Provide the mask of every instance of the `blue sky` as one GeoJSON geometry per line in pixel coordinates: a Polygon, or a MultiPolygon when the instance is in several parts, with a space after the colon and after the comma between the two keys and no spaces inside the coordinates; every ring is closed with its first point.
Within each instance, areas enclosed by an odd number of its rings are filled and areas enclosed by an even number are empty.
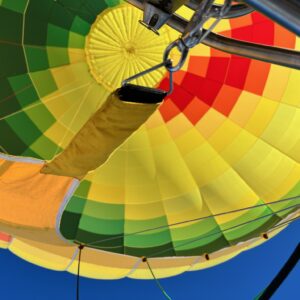
{"type": "MultiPolygon", "coordinates": [[[[299,242],[300,238],[300,221],[297,221],[277,236],[259,247],[243,253],[231,260],[216,267],[201,271],[187,273],[173,278],[161,280],[162,284],[173,300],[199,299],[204,300],[246,300],[251,299],[266,287],[282,266],[299,242]]],[[[5,300],[16,299],[44,300],[61,299],[75,299],[76,276],[63,272],[55,272],[38,267],[24,261],[5,250],[0,250],[1,280],[0,298],[5,300]]],[[[135,280],[127,279],[115,281],[100,281],[83,278],[81,282],[81,300],[90,299],[115,300],[119,299],[144,300],[156,300],[165,299],[156,286],[154,281],[135,280]]],[[[274,300],[294,300],[299,297],[300,271],[299,263],[272,299],[274,300]]]]}

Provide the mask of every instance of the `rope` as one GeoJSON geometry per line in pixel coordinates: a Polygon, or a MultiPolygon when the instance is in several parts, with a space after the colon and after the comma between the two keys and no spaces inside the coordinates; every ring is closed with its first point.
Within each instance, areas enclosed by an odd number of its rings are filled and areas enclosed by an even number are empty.
{"type": "MultiPolygon", "coordinates": [[[[296,204],[296,205],[291,206],[274,212],[264,215],[248,221],[244,222],[238,224],[227,228],[223,230],[219,230],[216,232],[211,233],[200,237],[190,241],[177,245],[176,244],[176,248],[182,247],[212,236],[221,234],[222,233],[235,229],[239,227],[247,225],[254,222],[258,221],[267,217],[270,217],[277,214],[278,213],[288,210],[294,207],[299,207],[300,205],[300,204],[296,204]]],[[[169,251],[173,249],[173,247],[169,247],[169,248],[153,253],[150,257],[153,257],[169,251]]]]}
{"type": "Polygon", "coordinates": [[[146,262],[150,272],[158,287],[166,299],[171,300],[173,299],[167,294],[167,293],[160,283],[160,282],[156,277],[151,267],[147,258],[145,257],[143,257],[142,261],[145,262],[146,262]]]}
{"type": "Polygon", "coordinates": [[[286,226],[290,224],[295,221],[300,219],[300,216],[296,216],[298,217],[295,217],[291,219],[276,225],[269,230],[268,233],[270,233],[278,229],[279,228],[286,226]]]}
{"type": "Polygon", "coordinates": [[[229,11],[231,7],[231,0],[225,0],[220,12],[219,16],[216,19],[213,23],[205,32],[201,37],[199,41],[199,43],[202,43],[205,38],[213,31],[218,24],[229,11]]]}
{"type": "MultiPolygon", "coordinates": [[[[115,240],[126,237],[149,232],[166,228],[170,228],[174,226],[181,225],[194,222],[196,221],[200,221],[208,219],[226,215],[240,212],[254,209],[270,205],[272,205],[289,201],[297,200],[299,199],[300,201],[300,195],[295,196],[287,198],[270,202],[267,203],[263,203],[252,206],[245,207],[240,209],[233,210],[201,217],[182,221],[160,226],[150,228],[123,235],[117,235],[113,237],[95,241],[91,242],[86,245],[91,246],[95,245],[94,244],[106,242],[115,240]]],[[[290,208],[293,207],[292,205],[290,208]]]]}
{"type": "MultiPolygon", "coordinates": [[[[298,261],[300,257],[300,242],[297,248],[291,256],[296,255],[297,260],[295,263],[295,258],[291,259],[295,264],[293,266],[290,261],[291,257],[288,261],[280,272],[275,278],[267,289],[257,298],[255,299],[260,300],[269,300],[265,294],[270,292],[270,290],[273,291],[272,295],[281,284],[298,261]]],[[[79,245],[78,250],[79,248],[78,263],[77,275],[76,294],[76,300],[80,300],[80,275],[81,257],[82,251],[85,247],[83,245],[79,245]]],[[[168,300],[173,300],[167,293],[163,287],[160,282],[156,277],[151,267],[147,258],[143,257],[141,261],[146,262],[150,272],[158,287],[164,296],[168,300]]],[[[267,232],[269,233],[279,228],[287,225],[300,218],[300,216],[296,217],[276,225],[270,230],[267,232]]]]}
{"type": "Polygon", "coordinates": [[[293,252],[282,268],[272,281],[264,291],[255,299],[260,300],[267,300],[271,298],[272,296],[280,286],[285,280],[293,269],[297,264],[300,259],[300,243],[298,243],[298,244],[293,252]]]}
{"type": "MultiPolygon", "coordinates": [[[[267,289],[255,300],[266,300],[270,299],[270,298],[274,292],[271,295],[270,292],[271,287],[275,291],[288,275],[292,270],[299,260],[300,256],[300,243],[299,243],[293,254],[291,256],[282,269],[274,279],[267,289]]],[[[168,295],[166,291],[163,287],[160,282],[156,277],[150,265],[147,257],[143,257],[141,261],[146,262],[150,272],[156,284],[164,296],[167,300],[172,300],[172,298],[168,295]]],[[[287,225],[300,218],[300,216],[298,216],[275,226],[269,231],[267,232],[269,233],[280,227],[286,226],[287,225]]]]}
{"type": "Polygon", "coordinates": [[[76,294],[76,299],[79,300],[80,298],[80,272],[81,258],[81,254],[84,247],[85,246],[81,245],[77,248],[79,249],[78,266],[77,273],[77,277],[76,294]]]}

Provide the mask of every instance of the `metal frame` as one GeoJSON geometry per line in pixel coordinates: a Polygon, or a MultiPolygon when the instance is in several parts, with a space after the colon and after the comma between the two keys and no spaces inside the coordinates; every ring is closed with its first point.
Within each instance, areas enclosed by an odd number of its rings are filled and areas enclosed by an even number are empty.
{"type": "MultiPolygon", "coordinates": [[[[232,5],[231,9],[229,11],[224,17],[224,19],[234,18],[243,16],[244,15],[248,14],[254,11],[254,9],[245,4],[234,4],[236,5],[232,5]]],[[[191,0],[185,5],[191,9],[196,10],[199,4],[199,0],[191,0]]],[[[219,11],[221,10],[222,6],[220,5],[213,5],[213,13],[212,17],[215,17],[219,15],[219,11]]]]}
{"type": "MultiPolygon", "coordinates": [[[[291,68],[300,69],[300,52],[276,47],[261,45],[229,38],[213,33],[209,33],[202,42],[204,44],[210,47],[229,53],[247,57],[291,68]]],[[[181,33],[184,33],[189,21],[175,14],[174,13],[167,23],[169,26],[181,33]]],[[[288,0],[290,1],[275,0],[271,1],[267,0],[244,0],[245,3],[264,2],[276,3],[285,2],[283,5],[278,5],[283,9],[288,1],[291,4],[299,0],[288,0]]],[[[125,0],[143,11],[144,6],[144,0],[125,0]]],[[[298,14],[299,32],[300,30],[300,8],[298,12],[297,9],[293,15],[298,14]]],[[[242,11],[239,9],[245,8],[244,4],[236,4],[239,5],[237,10],[242,11]]],[[[192,3],[199,3],[199,0],[190,0],[189,5],[192,3]]],[[[291,13],[290,9],[288,13],[291,13]]]]}
{"type": "Polygon", "coordinates": [[[273,1],[267,0],[244,0],[242,1],[255,9],[255,10],[259,11],[276,22],[280,24],[289,30],[300,36],[300,0],[271,0],[273,1]]]}
{"type": "MultiPolygon", "coordinates": [[[[300,52],[292,50],[281,48],[257,44],[225,37],[221,35],[213,33],[209,33],[205,39],[201,42],[205,45],[225,52],[250,58],[271,63],[284,66],[289,68],[300,69],[300,52]]],[[[174,15],[168,23],[168,25],[179,32],[183,32],[186,26],[188,21],[178,16],[174,15]]]]}

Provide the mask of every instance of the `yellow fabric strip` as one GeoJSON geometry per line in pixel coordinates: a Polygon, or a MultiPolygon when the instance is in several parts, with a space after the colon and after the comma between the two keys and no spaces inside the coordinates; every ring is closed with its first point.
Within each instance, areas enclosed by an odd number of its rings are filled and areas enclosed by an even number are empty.
{"type": "Polygon", "coordinates": [[[112,93],[102,107],[94,114],[77,134],[65,150],[42,168],[42,173],[73,177],[81,180],[88,172],[93,170],[104,163],[115,149],[119,146],[134,132],[143,124],[158,107],[158,104],[145,104],[124,102],[119,99],[116,93],[112,93]]]}

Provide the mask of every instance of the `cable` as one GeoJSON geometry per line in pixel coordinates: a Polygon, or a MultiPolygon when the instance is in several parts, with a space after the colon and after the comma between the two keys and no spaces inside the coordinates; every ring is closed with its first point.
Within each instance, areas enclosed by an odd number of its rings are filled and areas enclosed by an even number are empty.
{"type": "Polygon", "coordinates": [[[76,292],[76,299],[79,300],[80,298],[80,272],[81,258],[81,254],[84,247],[85,246],[81,245],[78,247],[79,251],[78,264],[77,275],[76,292]]]}
{"type": "Polygon", "coordinates": [[[152,276],[161,292],[162,292],[166,299],[171,300],[173,299],[167,294],[167,293],[160,283],[160,282],[156,277],[151,267],[147,258],[145,257],[143,257],[142,260],[144,262],[146,262],[148,267],[150,271],[152,276]]]}
{"type": "Polygon", "coordinates": [[[289,258],[279,272],[268,286],[262,293],[262,294],[257,297],[257,300],[267,300],[271,298],[272,296],[289,275],[300,259],[300,243],[298,243],[298,244],[293,252],[289,258]]]}
{"type": "Polygon", "coordinates": [[[272,231],[278,230],[278,228],[284,227],[290,224],[295,221],[300,219],[300,216],[297,216],[297,217],[290,219],[284,222],[278,224],[271,228],[268,232],[269,233],[274,232],[272,231]]]}
{"type": "MultiPolygon", "coordinates": [[[[160,283],[160,282],[156,277],[150,265],[147,257],[143,257],[141,261],[146,262],[149,269],[153,278],[155,281],[158,287],[163,294],[167,300],[172,300],[172,299],[167,293],[163,287],[160,283]]],[[[294,266],[293,264],[297,263],[299,259],[300,255],[300,244],[298,244],[298,250],[296,251],[298,256],[297,257],[297,262],[295,258],[291,259],[290,257],[289,262],[286,263],[285,268],[285,272],[286,274],[287,270],[290,272],[294,266]]],[[[286,276],[283,276],[282,271],[281,269],[281,271],[276,277],[276,282],[274,278],[274,280],[270,286],[271,286],[273,289],[275,285],[276,287],[275,291],[279,287],[277,285],[279,282],[279,278],[281,284],[288,274],[287,272],[286,276]]],[[[280,227],[286,226],[292,222],[300,218],[300,216],[291,219],[280,224],[276,225],[270,230],[267,232],[269,233],[280,227]]],[[[269,288],[267,288],[260,297],[263,297],[264,293],[269,293],[269,288]]],[[[270,298],[257,298],[257,300],[267,300],[270,298]]]]}
{"type": "MultiPolygon", "coordinates": [[[[260,220],[264,218],[272,216],[276,214],[290,209],[294,207],[299,207],[300,205],[300,204],[298,204],[291,206],[268,214],[267,214],[251,220],[232,226],[227,228],[223,230],[219,230],[216,232],[210,233],[206,235],[200,237],[190,241],[177,245],[176,248],[182,247],[209,237],[232,230],[242,226],[248,225],[249,224],[260,220]]],[[[169,247],[169,248],[153,253],[150,257],[156,257],[161,254],[167,252],[175,247],[169,247]]]]}
{"type": "MultiPolygon", "coordinates": [[[[162,286],[159,281],[156,277],[150,265],[147,257],[143,257],[141,261],[146,262],[153,278],[155,281],[158,287],[161,291],[167,300],[172,300],[170,296],[167,294],[165,290],[162,286]]],[[[269,233],[280,227],[286,226],[296,220],[300,218],[300,216],[293,218],[280,224],[276,225],[270,230],[267,232],[269,233]]],[[[255,300],[266,300],[270,298],[268,298],[258,298],[255,300]]],[[[267,290],[264,291],[264,292],[265,293],[267,290]]],[[[262,297],[263,295],[259,296],[262,297]]],[[[298,246],[299,247],[300,243],[298,246]]],[[[298,259],[299,261],[299,258],[298,259]]]]}
{"type": "Polygon", "coordinates": [[[300,195],[295,196],[287,198],[270,202],[268,203],[263,203],[252,206],[245,207],[240,209],[233,210],[220,213],[192,219],[186,220],[180,222],[176,222],[171,224],[154,227],[147,229],[146,229],[123,235],[119,235],[112,237],[104,239],[91,242],[86,245],[91,246],[92,246],[98,243],[101,243],[115,240],[117,239],[135,235],[145,233],[156,230],[173,227],[174,226],[181,225],[194,222],[208,219],[226,215],[240,212],[248,210],[254,209],[265,206],[272,205],[289,201],[297,200],[299,199],[300,201],[300,195]]]}

